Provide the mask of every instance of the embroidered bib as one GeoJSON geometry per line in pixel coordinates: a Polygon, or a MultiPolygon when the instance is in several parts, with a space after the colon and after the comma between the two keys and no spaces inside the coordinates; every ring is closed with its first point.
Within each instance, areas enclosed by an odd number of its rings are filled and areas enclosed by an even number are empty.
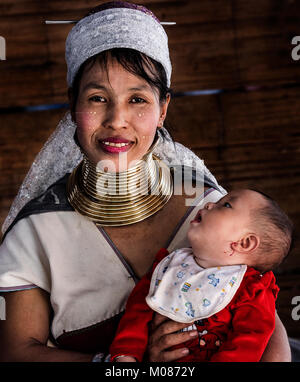
{"type": "Polygon", "coordinates": [[[209,268],[201,268],[195,261],[191,248],[184,248],[176,250],[166,257],[158,264],[153,273],[148,296],[146,298],[146,302],[153,310],[178,322],[187,323],[193,322],[200,319],[207,318],[220,311],[229,304],[239,287],[247,268],[247,265],[234,265],[209,268]]]}

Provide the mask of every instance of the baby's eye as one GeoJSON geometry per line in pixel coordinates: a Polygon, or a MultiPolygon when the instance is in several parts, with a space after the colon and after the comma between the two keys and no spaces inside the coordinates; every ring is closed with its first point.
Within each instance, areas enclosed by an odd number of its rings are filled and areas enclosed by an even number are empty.
{"type": "Polygon", "coordinates": [[[90,101],[95,102],[106,102],[105,98],[100,96],[93,96],[89,98],[90,101]]]}
{"type": "Polygon", "coordinates": [[[229,202],[225,202],[223,206],[227,208],[232,208],[231,204],[229,202]]]}
{"type": "Polygon", "coordinates": [[[132,103],[144,103],[146,102],[143,98],[139,97],[133,97],[131,100],[132,103]]]}

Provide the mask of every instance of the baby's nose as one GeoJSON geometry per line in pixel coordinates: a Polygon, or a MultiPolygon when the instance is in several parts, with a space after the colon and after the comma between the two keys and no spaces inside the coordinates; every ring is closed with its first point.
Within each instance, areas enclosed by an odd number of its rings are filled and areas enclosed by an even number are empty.
{"type": "Polygon", "coordinates": [[[209,202],[205,204],[204,209],[205,209],[209,210],[213,208],[214,204],[215,203],[209,202]]]}

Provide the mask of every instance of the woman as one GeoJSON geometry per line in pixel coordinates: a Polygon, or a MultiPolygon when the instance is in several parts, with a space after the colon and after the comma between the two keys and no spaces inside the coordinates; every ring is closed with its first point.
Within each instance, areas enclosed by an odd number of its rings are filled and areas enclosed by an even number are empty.
{"type": "MultiPolygon", "coordinates": [[[[184,246],[186,233],[189,222],[205,202],[218,200],[224,192],[202,163],[188,150],[169,141],[167,132],[162,128],[170,100],[169,92],[171,69],[166,34],[156,17],[147,9],[132,4],[113,2],[98,7],[76,24],[68,36],[66,47],[69,93],[72,119],[67,115],[34,164],[22,190],[21,198],[14,204],[13,213],[28,199],[38,195],[24,207],[6,231],[0,254],[0,287],[6,301],[6,321],[1,321],[1,360],[24,361],[103,361],[102,354],[106,354],[127,298],[136,281],[144,275],[150,267],[157,251],[163,246],[171,250],[184,246]],[[73,169],[80,156],[67,136],[76,129],[75,139],[83,155],[82,161],[73,169]],[[72,171],[40,195],[53,175],[58,180],[69,165],[72,171]],[[192,164],[195,170],[192,177],[177,166],[178,162],[185,165],[192,164]],[[35,192],[28,196],[27,182],[35,192]],[[48,346],[50,338],[56,347],[48,346]],[[59,161],[59,155],[65,160],[59,161]]],[[[177,332],[186,325],[164,320],[159,314],[154,320],[150,339],[148,361],[173,361],[183,356],[187,349],[170,350],[171,346],[182,343],[196,333],[192,331],[177,332]]],[[[276,328],[263,359],[267,361],[289,361],[289,349],[285,331],[278,318],[276,328]]]]}

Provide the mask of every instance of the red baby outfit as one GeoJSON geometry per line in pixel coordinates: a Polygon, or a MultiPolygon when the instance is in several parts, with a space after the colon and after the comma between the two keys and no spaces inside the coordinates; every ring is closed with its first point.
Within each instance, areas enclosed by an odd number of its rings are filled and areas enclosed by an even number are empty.
{"type": "MultiPolygon", "coordinates": [[[[259,361],[275,327],[275,303],[279,289],[276,284],[274,274],[270,271],[261,276],[260,272],[249,266],[237,291],[230,302],[225,308],[209,317],[194,322],[193,329],[198,329],[198,337],[176,347],[189,347],[189,354],[177,361],[184,362],[199,362],[203,361],[218,362],[255,362],[259,361]]],[[[151,321],[154,311],[145,303],[145,298],[148,294],[152,274],[156,266],[164,257],[170,255],[165,248],[158,252],[151,272],[144,276],[134,289],[128,300],[125,313],[121,320],[114,340],[110,348],[111,360],[120,355],[131,355],[139,361],[143,360],[148,341],[148,325],[151,321]]]]}

